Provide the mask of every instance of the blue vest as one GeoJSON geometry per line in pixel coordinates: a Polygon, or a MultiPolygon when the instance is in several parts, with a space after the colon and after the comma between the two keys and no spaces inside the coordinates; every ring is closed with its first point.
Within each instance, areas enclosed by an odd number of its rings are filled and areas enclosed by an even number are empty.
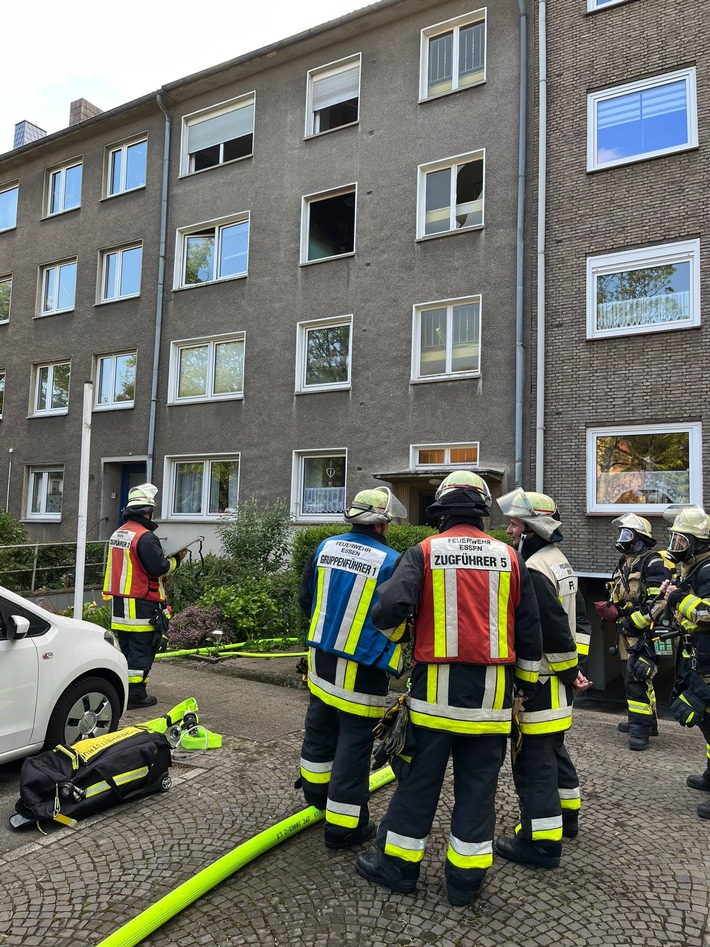
{"type": "Polygon", "coordinates": [[[313,605],[307,642],[311,646],[362,664],[376,667],[394,674],[400,673],[401,647],[391,641],[372,624],[370,613],[376,588],[391,576],[400,554],[366,534],[350,532],[327,539],[318,546],[311,581],[313,605]]]}

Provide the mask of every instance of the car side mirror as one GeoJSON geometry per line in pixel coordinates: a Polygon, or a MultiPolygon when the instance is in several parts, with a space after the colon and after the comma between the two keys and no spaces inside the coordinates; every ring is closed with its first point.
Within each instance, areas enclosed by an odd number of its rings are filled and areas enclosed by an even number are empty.
{"type": "Polygon", "coordinates": [[[30,621],[25,617],[18,615],[11,615],[8,622],[8,628],[10,640],[20,639],[26,637],[30,628],[30,621]]]}

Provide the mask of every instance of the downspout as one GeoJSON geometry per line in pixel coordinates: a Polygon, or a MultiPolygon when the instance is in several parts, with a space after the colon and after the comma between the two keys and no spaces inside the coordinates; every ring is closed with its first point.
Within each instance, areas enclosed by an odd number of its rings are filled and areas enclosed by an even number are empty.
{"type": "Polygon", "coordinates": [[[515,486],[522,486],[523,452],[523,398],[524,376],[524,331],[523,290],[524,270],[523,265],[524,243],[524,219],[526,172],[527,96],[527,25],[526,0],[519,0],[520,20],[520,71],[519,104],[519,147],[517,213],[516,270],[516,341],[515,364],[515,486]]]}
{"type": "Polygon", "coordinates": [[[538,159],[537,284],[537,333],[536,426],[535,477],[536,491],[542,492],[544,488],[544,444],[545,422],[545,241],[546,219],[546,176],[547,158],[546,154],[547,138],[546,134],[547,110],[546,0],[539,0],[539,117],[538,121],[539,133],[538,159]]]}
{"type": "Polygon", "coordinates": [[[148,435],[146,471],[146,480],[152,483],[153,473],[153,461],[157,406],[158,379],[160,359],[160,352],[166,259],[166,241],[168,202],[169,160],[171,137],[171,119],[163,104],[162,96],[158,93],[155,100],[165,117],[163,167],[161,201],[159,254],[154,343],[150,409],[148,435]]]}

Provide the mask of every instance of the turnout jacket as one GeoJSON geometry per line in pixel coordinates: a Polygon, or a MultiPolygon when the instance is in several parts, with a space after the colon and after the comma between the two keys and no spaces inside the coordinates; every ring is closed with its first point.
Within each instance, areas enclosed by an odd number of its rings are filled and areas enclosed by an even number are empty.
{"type": "Polygon", "coordinates": [[[104,582],[104,593],[115,597],[137,599],[152,602],[161,602],[165,600],[164,577],[172,572],[179,566],[180,560],[176,557],[165,557],[159,541],[154,534],[158,524],[140,514],[129,514],[122,525],[110,536],[104,582]]]}
{"type": "Polygon", "coordinates": [[[373,625],[370,613],[375,592],[391,574],[400,555],[390,548],[378,533],[365,527],[353,527],[349,532],[328,538],[320,544],[306,565],[299,589],[299,605],[310,620],[307,642],[309,646],[308,683],[310,691],[326,703],[351,713],[380,718],[388,688],[388,674],[398,674],[401,669],[401,641],[406,640],[404,624],[385,635],[373,625]]]}
{"type": "Polygon", "coordinates": [[[621,555],[609,584],[610,599],[616,605],[620,615],[620,622],[627,616],[641,635],[649,628],[653,620],[645,606],[648,601],[655,598],[663,581],[671,578],[671,573],[659,552],[651,550],[647,550],[638,554],[621,555]]]}
{"type": "Polygon", "coordinates": [[[445,530],[406,551],[391,578],[381,586],[372,614],[374,625],[388,633],[415,611],[414,660],[410,701],[410,720],[418,726],[464,734],[510,734],[514,677],[534,685],[538,675],[542,649],[538,612],[527,568],[515,550],[482,532],[480,520],[449,519],[445,530]]]}
{"type": "Polygon", "coordinates": [[[540,614],[543,652],[538,687],[518,714],[521,733],[531,735],[541,735],[567,730],[572,724],[572,684],[578,673],[578,658],[576,641],[578,582],[571,566],[555,541],[550,542],[534,534],[522,543],[521,554],[529,570],[540,614]]]}
{"type": "Polygon", "coordinates": [[[696,662],[696,670],[701,674],[706,675],[710,674],[710,551],[697,557],[689,568],[681,564],[677,591],[672,592],[669,603],[676,621],[684,631],[691,634],[692,648],[696,662]]]}

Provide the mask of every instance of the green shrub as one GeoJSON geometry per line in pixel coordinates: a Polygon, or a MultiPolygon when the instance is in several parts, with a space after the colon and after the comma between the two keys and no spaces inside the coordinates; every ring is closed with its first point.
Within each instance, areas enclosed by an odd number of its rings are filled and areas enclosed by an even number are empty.
{"type": "Polygon", "coordinates": [[[204,557],[204,562],[200,564],[199,557],[183,562],[180,568],[169,575],[166,580],[166,591],[167,599],[175,614],[196,603],[207,590],[217,587],[237,584],[238,572],[233,560],[207,553],[204,557]]]}
{"type": "MultiPolygon", "coordinates": [[[[32,554],[31,549],[0,549],[0,584],[12,590],[21,590],[29,587],[29,580],[31,576],[32,554]]],[[[0,512],[0,546],[22,546],[28,539],[26,531],[23,525],[6,512],[0,512]]]]}
{"type": "MultiPolygon", "coordinates": [[[[96,602],[89,602],[83,604],[82,616],[83,620],[94,623],[106,629],[110,629],[111,625],[111,609],[110,605],[98,606],[96,602]]],[[[68,617],[74,617],[74,608],[71,606],[60,613],[68,617]]]]}
{"type": "Polygon", "coordinates": [[[405,552],[410,547],[422,541],[429,536],[434,535],[437,531],[431,527],[406,524],[395,524],[390,525],[387,535],[387,542],[393,549],[401,554],[405,552]]]}
{"type": "Polygon", "coordinates": [[[290,548],[290,517],[288,505],[282,499],[270,504],[261,504],[253,497],[240,503],[235,517],[224,518],[218,527],[217,533],[226,557],[231,560],[238,580],[246,578],[256,578],[276,573],[283,569],[290,548]]]}
{"type": "Polygon", "coordinates": [[[284,629],[280,625],[278,604],[271,592],[268,581],[255,578],[248,578],[242,584],[210,589],[202,597],[197,604],[201,606],[215,606],[220,609],[222,618],[222,627],[230,641],[238,642],[253,638],[274,637],[283,633],[284,629]]]}

